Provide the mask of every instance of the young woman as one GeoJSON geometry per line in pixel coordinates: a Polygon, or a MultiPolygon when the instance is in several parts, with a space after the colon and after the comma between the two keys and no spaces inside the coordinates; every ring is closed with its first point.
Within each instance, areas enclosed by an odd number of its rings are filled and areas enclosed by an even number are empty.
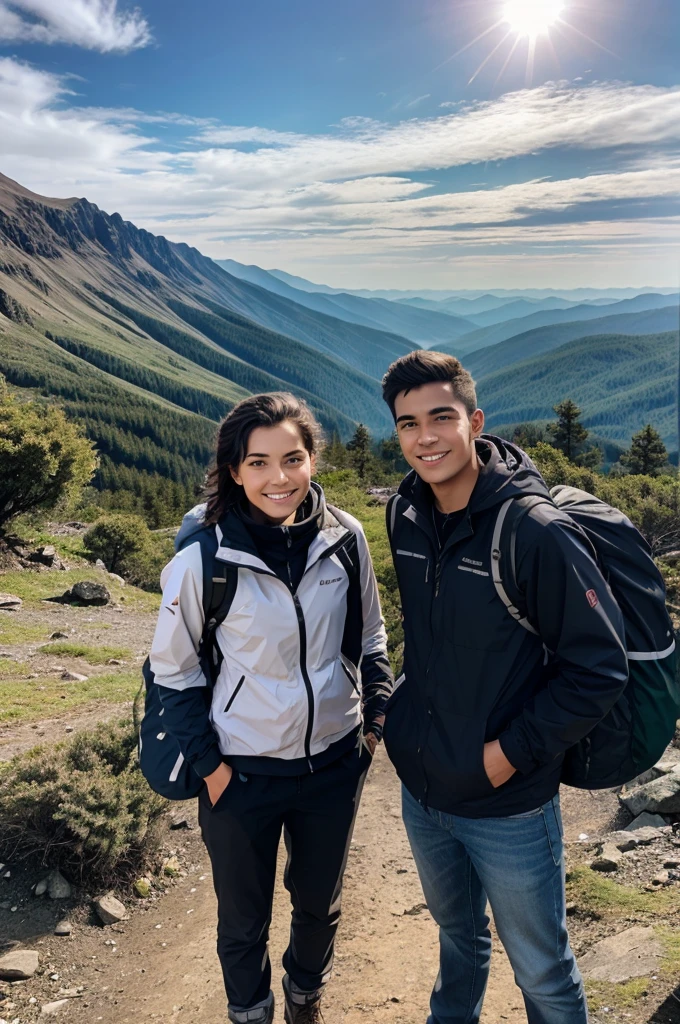
{"type": "Polygon", "coordinates": [[[382,731],[383,709],[393,684],[386,652],[386,636],[371,559],[361,525],[351,516],[327,505],[321,487],[312,481],[321,433],[307,406],[290,394],[276,393],[251,397],[237,405],[221,424],[207,502],[186,517],[182,530],[214,530],[217,541],[216,559],[237,568],[237,584],[230,610],[216,637],[222,661],[209,705],[204,696],[206,683],[197,653],[204,623],[201,549],[198,543],[186,543],[162,573],[163,599],[150,659],[162,697],[167,731],[176,738],[186,759],[206,783],[199,798],[199,824],[211,859],[218,904],[218,950],[227,994],[229,1019],[236,1024],[271,1024],[274,1012],[268,942],[278,846],[283,829],[288,856],[285,879],[293,907],[290,943],[283,959],[286,1024],[315,1024],[321,1020],[320,995],[331,971],[343,876],[354,820],[366,771],[382,731]]]}

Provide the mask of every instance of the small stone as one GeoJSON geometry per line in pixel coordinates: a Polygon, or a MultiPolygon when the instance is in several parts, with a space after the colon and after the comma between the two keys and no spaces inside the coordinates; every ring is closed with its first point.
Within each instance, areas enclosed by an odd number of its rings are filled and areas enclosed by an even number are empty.
{"type": "Polygon", "coordinates": [[[71,897],[71,887],[69,883],[61,874],[58,870],[54,870],[49,875],[47,879],[48,885],[47,891],[48,895],[51,899],[63,899],[71,897]]]}
{"type": "Polygon", "coordinates": [[[183,829],[192,830],[194,827],[192,822],[188,818],[184,817],[185,818],[175,819],[171,822],[170,827],[171,830],[178,830],[183,829]]]}
{"type": "Polygon", "coordinates": [[[34,895],[38,896],[42,896],[47,892],[48,886],[48,877],[45,877],[36,884],[34,891],[34,895]]]}
{"type": "Polygon", "coordinates": [[[62,999],[44,1004],[41,1008],[41,1015],[56,1015],[60,1010],[69,1005],[69,999],[62,999]]]}
{"type": "Polygon", "coordinates": [[[65,919],[57,923],[54,930],[54,934],[60,936],[67,936],[71,934],[73,929],[71,923],[66,919],[65,919]]]}
{"type": "Polygon", "coordinates": [[[2,877],[5,879],[10,879],[11,877],[11,872],[10,870],[6,870],[8,871],[4,872],[2,877]]]}
{"type": "Polygon", "coordinates": [[[95,562],[95,567],[103,571],[108,572],[107,568],[104,562],[101,558],[97,558],[95,562]]]}
{"type": "Polygon", "coordinates": [[[104,925],[112,924],[124,920],[127,915],[124,905],[110,892],[94,901],[94,907],[100,919],[104,925]]]}
{"type": "Polygon", "coordinates": [[[181,868],[177,857],[173,856],[164,860],[162,867],[163,874],[169,877],[176,877],[179,875],[181,868]]]}
{"type": "Polygon", "coordinates": [[[7,593],[0,593],[0,610],[17,611],[21,609],[23,602],[18,596],[7,593]]]}
{"type": "Polygon", "coordinates": [[[661,886],[665,885],[669,883],[669,874],[668,870],[661,870],[652,880],[652,884],[657,886],[661,886]]]}
{"type": "Polygon", "coordinates": [[[83,682],[88,680],[87,676],[79,673],[68,670],[64,670],[61,675],[61,679],[65,681],[76,681],[83,682]]]}
{"type": "Polygon", "coordinates": [[[566,915],[570,916],[576,913],[577,909],[577,904],[574,902],[568,902],[566,905],[566,915]]]}
{"type": "Polygon", "coordinates": [[[37,951],[24,949],[16,949],[0,957],[0,979],[12,981],[28,979],[34,975],[40,965],[37,951]]]}
{"type": "Polygon", "coordinates": [[[116,666],[120,666],[125,664],[124,662],[119,659],[115,658],[110,658],[107,662],[108,665],[116,666]]]}
{"type": "Polygon", "coordinates": [[[50,635],[49,640],[53,641],[61,639],[68,639],[68,634],[61,631],[57,630],[50,635]]]}
{"type": "Polygon", "coordinates": [[[670,858],[663,861],[663,867],[667,869],[676,869],[680,867],[680,859],[674,858],[670,858]]]}
{"type": "Polygon", "coordinates": [[[612,844],[605,844],[600,855],[595,858],[590,864],[590,869],[601,872],[612,872],[617,870],[620,865],[622,857],[621,852],[612,844]]]}

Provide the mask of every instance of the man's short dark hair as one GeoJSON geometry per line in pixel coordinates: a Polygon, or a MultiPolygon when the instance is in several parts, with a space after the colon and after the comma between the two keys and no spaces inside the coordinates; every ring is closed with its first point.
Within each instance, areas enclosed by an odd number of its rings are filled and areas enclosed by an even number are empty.
{"type": "Polygon", "coordinates": [[[433,382],[451,382],[454,398],[464,405],[469,417],[477,408],[477,399],[475,385],[471,375],[462,365],[456,357],[444,353],[428,350],[416,350],[401,357],[390,365],[382,381],[382,395],[395,418],[395,402],[398,395],[433,382]]]}

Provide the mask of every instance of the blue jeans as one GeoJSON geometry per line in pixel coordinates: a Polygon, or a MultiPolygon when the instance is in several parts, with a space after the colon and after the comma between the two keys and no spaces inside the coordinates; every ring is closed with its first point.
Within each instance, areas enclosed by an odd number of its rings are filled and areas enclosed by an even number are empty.
{"type": "Polygon", "coordinates": [[[487,897],[493,912],[496,929],[508,955],[518,985],[523,995],[529,1024],[586,1024],[588,1017],[582,981],[567,938],[561,817],[557,798],[534,811],[516,817],[471,819],[424,808],[403,788],[402,793],[404,822],[429,910],[440,929],[440,970],[431,998],[429,1024],[478,1024],[488,978],[491,950],[491,938],[486,910],[487,897]]]}

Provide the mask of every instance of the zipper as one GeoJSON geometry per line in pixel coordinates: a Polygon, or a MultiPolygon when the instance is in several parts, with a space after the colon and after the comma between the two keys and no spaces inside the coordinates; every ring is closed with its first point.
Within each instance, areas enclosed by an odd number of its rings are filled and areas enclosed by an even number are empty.
{"type": "MultiPolygon", "coordinates": [[[[288,526],[283,526],[282,531],[286,539],[286,546],[289,552],[292,545],[292,540],[288,526]]],[[[290,560],[290,556],[289,556],[286,563],[290,590],[293,591],[293,581],[290,560]]]]}
{"type": "Polygon", "coordinates": [[[228,701],[224,709],[223,714],[228,713],[245,681],[245,675],[243,675],[239,681],[234,691],[228,701]]]}
{"type": "Polygon", "coordinates": [[[306,661],[307,651],[307,645],[306,626],[302,609],[297,594],[292,594],[298,621],[300,640],[300,666],[308,700],[308,722],[304,740],[305,752],[310,772],[313,773],[313,767],[311,761],[310,741],[313,728],[315,705],[312,685],[308,673],[306,661]]]}

